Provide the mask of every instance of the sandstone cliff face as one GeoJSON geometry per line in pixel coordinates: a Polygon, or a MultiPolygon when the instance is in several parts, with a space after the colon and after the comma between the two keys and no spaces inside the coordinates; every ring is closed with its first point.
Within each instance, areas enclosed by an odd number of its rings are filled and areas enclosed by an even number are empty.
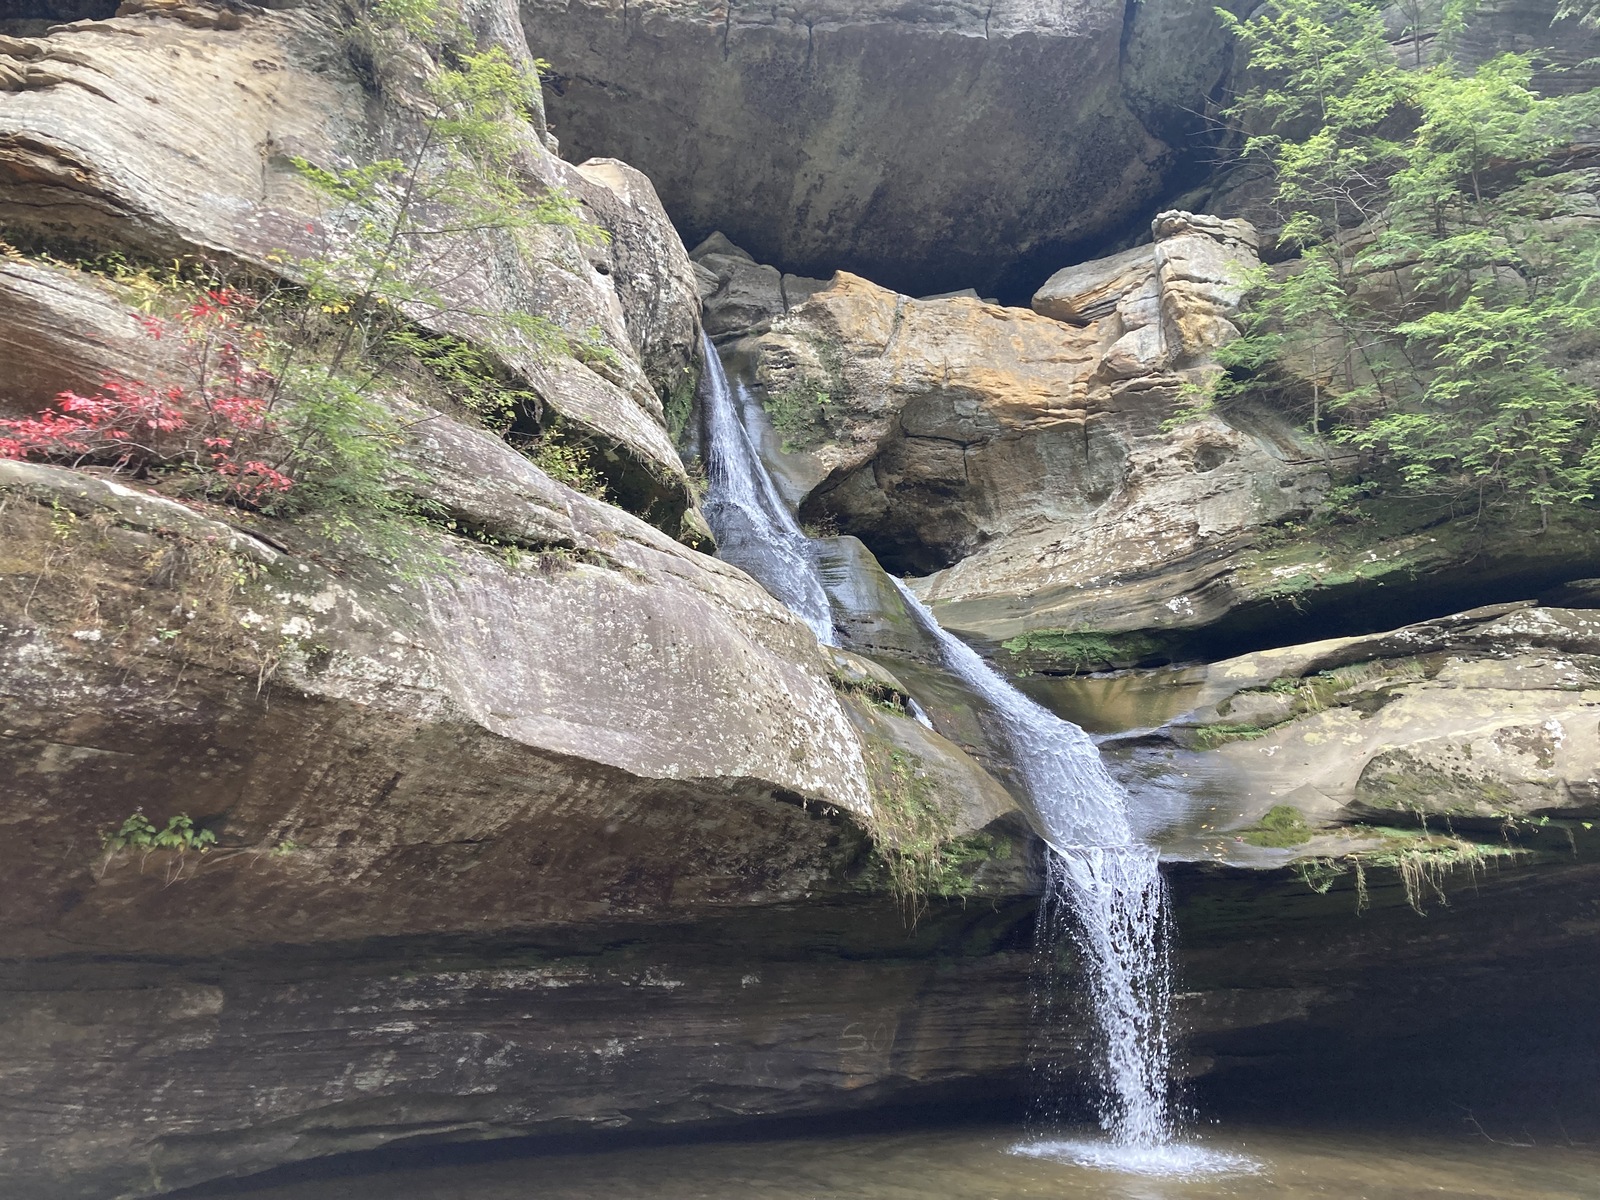
{"type": "MultiPolygon", "coordinates": [[[[802,516],[863,538],[893,570],[922,574],[943,567],[923,588],[948,628],[995,642],[1040,628],[1148,630],[1215,620],[1216,609],[1202,613],[1205,580],[1230,569],[1233,556],[1262,525],[1307,511],[1328,485],[1328,464],[1318,449],[1269,412],[1207,417],[1165,428],[1209,369],[1208,351],[1236,335],[1230,320],[1253,258],[1253,232],[1244,223],[1166,213],[1155,221],[1155,244],[1057,273],[1035,298],[1036,313],[963,297],[918,302],[846,274],[781,317],[761,308],[751,334],[730,347],[762,386],[782,444],[783,467],[804,489],[802,516]]],[[[714,297],[707,320],[722,320],[714,297]]]]}
{"type": "MultiPolygon", "coordinates": [[[[50,1118],[7,1125],[8,1185],[32,1195],[141,1195],[227,1173],[424,1135],[502,1136],[531,1129],[806,1107],[844,1088],[861,1100],[946,1077],[1007,1075],[1017,1060],[1020,991],[1002,987],[991,1018],[970,1014],[980,1049],[910,1065],[894,1014],[931,986],[920,950],[830,973],[825,949],[807,942],[815,971],[769,978],[773,1022],[790,1004],[886,1029],[867,1060],[848,1036],[801,1060],[761,1066],[762,1020],[724,1023],[697,1049],[675,1023],[575,1052],[489,1022],[566,1021],[547,989],[594,977],[581,1005],[614,1031],[629,1020],[629,997],[681,986],[681,966],[665,948],[616,973],[582,965],[625,921],[678,924],[741,911],[721,968],[758,976],[771,947],[763,910],[813,896],[865,893],[870,912],[905,929],[858,827],[871,812],[877,761],[893,753],[925,775],[957,835],[998,824],[1013,863],[976,891],[1023,892],[1025,835],[1008,796],[959,751],[909,719],[840,695],[809,631],[741,573],[687,549],[635,518],[557,485],[489,436],[433,419],[415,451],[452,518],[527,551],[521,557],[441,544],[446,571],[411,580],[281,525],[261,538],[164,498],[63,468],[1,463],[0,690],[8,820],[23,854],[9,878],[5,950],[28,994],[7,1062],[50,1118]],[[220,840],[214,851],[99,851],[98,837],[138,811],[158,825],[183,812],[220,840]],[[79,990],[122,987],[89,961],[112,951],[129,961],[129,998],[77,1017],[79,990]],[[516,950],[473,949],[470,971],[442,962],[419,984],[410,944],[460,954],[513,931],[516,950]],[[576,962],[549,975],[525,969],[528,942],[565,941],[576,962]],[[265,1030],[331,1026],[349,1030],[286,1047],[265,1030]],[[461,1055],[488,1037],[503,1047],[462,1072],[461,1055]],[[574,1076],[565,1100],[545,1085],[547,1069],[574,1076]],[[725,1055],[744,1038],[752,1061],[730,1074],[725,1055]],[[228,964],[277,961],[265,981],[228,964]],[[175,973],[157,963],[176,952],[192,965],[175,973]],[[330,972],[328,955],[367,966],[330,972]],[[506,1091],[486,1106],[457,1097],[506,1091]]],[[[697,993],[711,1023],[735,981],[700,978],[697,993]]],[[[979,975],[1018,968],[973,960],[979,975]]]]}
{"type": "Polygon", "coordinates": [[[526,0],[522,9],[531,45],[554,65],[546,99],[557,134],[576,153],[617,155],[649,173],[675,221],[692,242],[718,228],[761,260],[802,275],[825,275],[840,267],[916,294],[966,287],[1022,292],[1080,246],[1124,229],[1132,215],[1157,203],[1186,164],[1187,142],[1231,58],[1212,7],[1183,0],[1152,0],[1130,7],[1104,0],[1066,5],[1019,0],[988,4],[817,3],[767,6],[615,0],[526,0]]]}
{"type": "MultiPolygon", "coordinates": [[[[267,270],[327,251],[313,225],[327,207],[292,164],[296,156],[326,168],[368,161],[377,150],[416,141],[417,119],[402,91],[377,104],[340,49],[339,15],[331,6],[314,5],[281,12],[198,9],[129,5],[132,16],[67,25],[44,37],[0,42],[4,126],[0,133],[0,220],[13,239],[152,257],[200,252],[267,270]]],[[[575,338],[595,338],[618,353],[604,367],[501,338],[504,362],[573,430],[613,450],[618,488],[633,508],[673,531],[690,502],[681,463],[664,427],[661,393],[679,383],[696,344],[688,263],[640,177],[600,164],[586,174],[556,158],[530,124],[521,163],[531,192],[567,189],[615,236],[611,246],[583,247],[564,229],[543,229],[533,254],[508,253],[467,235],[435,253],[434,281],[454,303],[427,318],[445,332],[474,336],[474,311],[526,310],[546,314],[575,338]],[[665,304],[684,315],[664,327],[651,312],[665,304]]],[[[509,4],[485,0],[472,8],[476,29],[522,62],[530,58],[509,4]]]]}
{"type": "Polygon", "coordinates": [[[1305,640],[1327,630],[1376,631],[1481,603],[1546,595],[1568,581],[1600,574],[1600,536],[1581,513],[1559,515],[1547,537],[1492,516],[1462,518],[1445,506],[1406,499],[1375,507],[1362,522],[1308,524],[1345,460],[1282,413],[1257,402],[1194,408],[1215,348],[1237,336],[1232,320],[1255,257],[1255,232],[1243,221],[1169,212],[1155,218],[1152,244],[1057,271],[1035,295],[1032,312],[962,297],[916,301],[842,272],[821,292],[796,287],[794,301],[752,260],[722,243],[695,252],[721,272],[707,296],[707,316],[763,396],[772,424],[768,455],[809,522],[862,538],[892,571],[928,576],[916,585],[948,628],[1002,650],[1002,661],[1020,669],[1061,673],[1231,655],[1243,649],[1305,640]]]}
{"type": "MultiPolygon", "coordinates": [[[[1267,651],[1198,668],[1196,706],[1170,728],[1182,742],[1204,745],[1219,735],[1224,743],[1210,752],[1238,803],[1238,816],[1222,832],[1251,825],[1275,804],[1292,805],[1314,825],[1406,824],[1481,831],[1541,819],[1585,820],[1600,815],[1600,744],[1595,670],[1600,663],[1600,618],[1593,610],[1501,605],[1406,627],[1381,635],[1338,639],[1267,651]]],[[[1295,853],[1318,853],[1318,845],[1309,842],[1295,853]]]]}
{"type": "MultiPolygon", "coordinates": [[[[517,305],[612,347],[603,359],[514,355],[505,363],[566,421],[615,450],[609,481],[631,512],[564,487],[496,437],[451,417],[413,380],[384,385],[383,399],[406,423],[404,486],[437,514],[411,567],[387,562],[304,521],[256,519],[94,470],[0,462],[0,740],[7,826],[28,850],[8,879],[3,953],[13,964],[7,1066],[37,1115],[6,1127],[6,1187],[27,1196],[137,1196],[308,1157],[420,1137],[471,1137],[866,1103],[963,1077],[1005,1086],[1023,1052],[1020,958],[1007,957],[1017,902],[1030,888],[1028,834],[1013,800],[974,760],[885,701],[744,574],[679,542],[688,483],[663,421],[663,397],[681,397],[699,364],[696,277],[646,178],[618,161],[568,167],[535,142],[525,148],[530,190],[569,188],[612,241],[584,246],[556,229],[532,253],[456,279],[462,302],[517,305]],[[955,837],[989,832],[962,886],[1003,903],[1003,917],[941,906],[918,943],[863,827],[893,846],[898,830],[874,805],[900,773],[916,779],[955,837]],[[137,813],[157,824],[187,813],[217,848],[103,852],[99,836],[137,813]],[[865,931],[853,962],[794,905],[811,897],[865,931]],[[966,1033],[913,1016],[927,997],[966,1033]],[[595,960],[631,942],[652,947],[604,967],[595,960]],[[654,1011],[691,980],[696,1000],[654,1011]]],[[[265,271],[294,256],[311,203],[285,156],[333,162],[410,118],[403,104],[362,91],[318,7],[282,12],[132,4],[125,16],[0,43],[12,87],[0,95],[0,221],[17,246],[148,254],[203,251],[265,271]]],[[[117,280],[14,249],[0,262],[1,412],[31,413],[63,387],[90,391],[106,374],[162,380],[173,348],[145,337],[117,280]]],[[[526,54],[503,7],[477,9],[482,37],[526,54]]]]}

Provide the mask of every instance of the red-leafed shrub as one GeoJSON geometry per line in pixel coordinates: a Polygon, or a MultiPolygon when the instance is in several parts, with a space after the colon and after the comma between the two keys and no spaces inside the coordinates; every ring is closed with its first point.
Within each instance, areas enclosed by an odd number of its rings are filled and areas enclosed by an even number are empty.
{"type": "Polygon", "coordinates": [[[30,417],[0,420],[0,458],[27,458],[79,465],[91,462],[142,475],[160,469],[193,471],[206,494],[259,509],[288,494],[295,481],[282,469],[288,452],[273,410],[278,390],[276,375],[255,364],[266,348],[264,331],[248,323],[257,302],[233,288],[217,287],[204,291],[170,319],[134,314],[152,340],[181,339],[179,383],[157,385],[136,379],[107,378],[93,395],[61,392],[53,407],[30,417]]]}

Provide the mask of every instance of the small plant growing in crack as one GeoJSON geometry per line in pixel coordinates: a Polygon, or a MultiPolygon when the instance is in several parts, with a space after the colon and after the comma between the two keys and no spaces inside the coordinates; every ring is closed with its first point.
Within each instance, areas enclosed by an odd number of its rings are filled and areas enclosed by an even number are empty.
{"type": "Polygon", "coordinates": [[[102,831],[100,837],[105,854],[101,864],[100,878],[117,854],[129,851],[141,851],[141,871],[151,852],[159,850],[176,851],[176,855],[169,867],[166,881],[170,884],[178,878],[185,857],[190,851],[204,855],[217,841],[216,834],[210,830],[197,828],[188,813],[180,813],[169,818],[163,827],[158,828],[139,808],[112,830],[102,831]]]}

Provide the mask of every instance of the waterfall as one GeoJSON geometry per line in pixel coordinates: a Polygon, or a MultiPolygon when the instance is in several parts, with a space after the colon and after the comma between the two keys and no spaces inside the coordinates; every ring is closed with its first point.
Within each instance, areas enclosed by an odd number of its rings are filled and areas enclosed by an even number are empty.
{"type": "Polygon", "coordinates": [[[1170,915],[1156,851],[1133,836],[1123,789],[1109,776],[1096,746],[1082,729],[1061,719],[1015,690],[968,645],[944,630],[905,585],[896,581],[910,609],[939,646],[945,666],[991,705],[1002,724],[1014,763],[1034,804],[1047,846],[1047,881],[1039,918],[1040,951],[1053,959],[1060,937],[1069,935],[1077,947],[1103,1048],[1101,1123],[1115,1146],[1127,1151],[1114,1165],[1131,1166],[1140,1152],[1164,1147],[1174,1136],[1168,1100],[1169,1052],[1166,1032],[1170,1005],[1170,915]]]}
{"type": "MultiPolygon", "coordinates": [[[[1108,774],[1097,748],[1085,732],[1020,694],[963,642],[946,632],[901,581],[893,580],[912,614],[938,646],[946,668],[989,704],[1001,722],[1013,762],[1031,798],[1047,845],[1047,881],[1040,908],[1037,945],[1049,976],[1064,938],[1075,944],[1100,1038],[1101,1123],[1110,1140],[1092,1143],[1042,1140],[1013,1147],[1017,1153],[1150,1174],[1185,1175],[1254,1169],[1250,1159],[1173,1143],[1174,1124],[1169,1103],[1170,915],[1156,850],[1133,835],[1124,791],[1108,774]]],[[[744,417],[750,401],[742,386],[731,385],[711,340],[703,336],[704,371],[699,395],[704,409],[709,491],[704,507],[724,559],[742,568],[806,622],[822,642],[835,645],[831,611],[813,544],[802,532],[761,460],[744,417]]],[[[1049,1019],[1056,996],[1048,991],[1036,1004],[1036,1015],[1049,1019]]],[[[913,701],[911,713],[919,722],[932,729],[926,713],[913,701]]]]}
{"type": "Polygon", "coordinates": [[[804,620],[821,642],[834,644],[831,610],[819,573],[813,548],[784,503],[757,452],[741,414],[749,399],[741,385],[734,391],[710,337],[702,333],[703,371],[699,393],[706,420],[706,457],[709,488],[703,509],[718,543],[718,556],[746,571],[771,594],[804,620]]]}

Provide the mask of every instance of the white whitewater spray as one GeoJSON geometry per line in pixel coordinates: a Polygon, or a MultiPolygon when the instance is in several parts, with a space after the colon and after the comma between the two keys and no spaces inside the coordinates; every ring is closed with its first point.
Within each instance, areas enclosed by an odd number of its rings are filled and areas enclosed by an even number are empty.
{"type": "Polygon", "coordinates": [[[940,627],[931,613],[899,580],[895,580],[909,607],[940,647],[945,666],[991,705],[1002,725],[1015,765],[1035,806],[1048,847],[1048,877],[1039,920],[1041,953],[1053,958],[1061,936],[1071,936],[1077,946],[1103,1048],[1101,1124],[1116,1145],[1131,1152],[1116,1164],[1136,1168],[1138,1152],[1166,1146],[1174,1132],[1169,1106],[1170,916],[1156,851],[1133,836],[1125,792],[1108,774],[1096,746],[1082,729],[1059,718],[1012,687],[969,646],[940,627]]]}
{"type": "Polygon", "coordinates": [[[756,450],[741,414],[748,397],[734,392],[710,337],[701,335],[704,361],[700,392],[706,418],[706,454],[709,489],[703,509],[718,542],[718,556],[744,570],[774,596],[804,620],[822,643],[834,644],[831,610],[819,573],[812,546],[785,505],[756,450]]]}

